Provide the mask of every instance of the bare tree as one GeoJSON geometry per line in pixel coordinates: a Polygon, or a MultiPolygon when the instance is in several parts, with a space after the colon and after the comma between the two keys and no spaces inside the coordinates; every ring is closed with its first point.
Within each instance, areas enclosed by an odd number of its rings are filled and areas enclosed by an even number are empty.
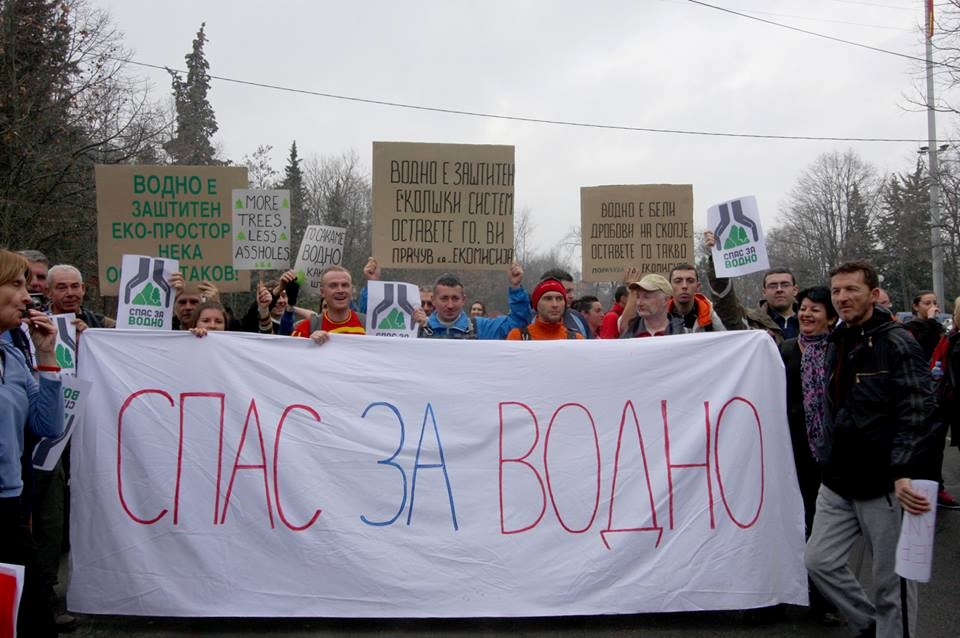
{"type": "Polygon", "coordinates": [[[343,266],[353,273],[354,279],[358,281],[367,258],[371,253],[372,201],[370,177],[366,170],[362,167],[358,153],[352,150],[337,156],[312,157],[304,163],[303,176],[305,191],[304,207],[308,224],[323,224],[346,228],[343,266]]]}
{"type": "Polygon", "coordinates": [[[852,151],[843,153],[835,152],[822,155],[802,173],[789,196],[783,216],[783,223],[768,234],[771,256],[778,263],[804,273],[812,281],[822,281],[831,267],[848,259],[871,257],[876,249],[873,233],[883,185],[873,168],[852,151]]]}
{"type": "Polygon", "coordinates": [[[121,35],[113,28],[106,13],[77,0],[58,2],[35,0],[6,0],[0,4],[0,140],[0,242],[14,248],[35,248],[45,251],[53,260],[72,262],[89,274],[96,271],[95,208],[92,164],[97,163],[127,162],[154,156],[164,121],[159,110],[149,101],[147,87],[126,75],[127,52],[121,47],[121,35]]]}

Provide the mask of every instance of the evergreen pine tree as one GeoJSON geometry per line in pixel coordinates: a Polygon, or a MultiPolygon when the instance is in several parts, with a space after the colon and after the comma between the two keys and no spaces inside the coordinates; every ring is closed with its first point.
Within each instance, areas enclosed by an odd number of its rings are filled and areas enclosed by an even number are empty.
{"type": "Polygon", "coordinates": [[[280,185],[281,189],[289,190],[290,194],[291,226],[291,247],[293,253],[299,248],[305,229],[308,224],[307,199],[303,175],[298,154],[296,142],[294,141],[291,146],[290,152],[284,172],[284,178],[280,185]]]}
{"type": "Polygon", "coordinates": [[[883,283],[898,309],[909,309],[912,298],[918,290],[928,288],[931,277],[931,258],[928,179],[922,164],[918,162],[913,173],[891,175],[884,196],[884,203],[877,226],[878,239],[882,247],[876,258],[878,270],[883,276],[883,283]]]}
{"type": "Polygon", "coordinates": [[[202,23],[190,53],[185,56],[187,68],[187,77],[184,81],[176,70],[167,69],[171,76],[177,121],[176,136],[163,146],[175,164],[203,165],[216,164],[215,153],[211,139],[218,129],[213,109],[207,98],[210,85],[209,66],[204,54],[204,45],[207,41],[204,30],[206,23],[202,23]]]}

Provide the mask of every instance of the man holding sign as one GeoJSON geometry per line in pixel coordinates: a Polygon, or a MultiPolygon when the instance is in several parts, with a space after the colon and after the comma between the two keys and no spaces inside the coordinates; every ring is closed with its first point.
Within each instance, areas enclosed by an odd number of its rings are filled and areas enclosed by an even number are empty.
{"type": "Polygon", "coordinates": [[[434,285],[433,296],[434,312],[427,317],[422,311],[413,317],[421,324],[419,336],[425,338],[484,339],[504,339],[510,330],[527,326],[532,321],[530,297],[522,286],[523,268],[515,261],[508,270],[510,314],[496,318],[482,317],[468,317],[463,309],[466,299],[462,283],[453,274],[446,274],[440,277],[434,285]]]}

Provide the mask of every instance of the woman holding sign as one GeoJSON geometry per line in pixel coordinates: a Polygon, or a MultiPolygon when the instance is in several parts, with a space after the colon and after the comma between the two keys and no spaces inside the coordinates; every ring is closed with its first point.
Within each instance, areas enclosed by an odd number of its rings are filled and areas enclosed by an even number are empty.
{"type": "MultiPolygon", "coordinates": [[[[52,592],[43,577],[32,538],[22,514],[21,499],[23,488],[21,461],[24,447],[24,432],[26,427],[39,436],[54,437],[64,432],[62,390],[55,353],[57,331],[49,317],[31,307],[28,289],[31,273],[27,259],[8,250],[0,250],[0,332],[19,330],[22,320],[26,322],[36,350],[37,370],[40,374],[39,381],[35,379],[21,352],[5,339],[0,340],[0,562],[25,566],[24,587],[18,617],[18,633],[22,636],[55,636],[57,632],[51,607],[52,592]]],[[[0,619],[12,610],[0,608],[0,619]]]]}

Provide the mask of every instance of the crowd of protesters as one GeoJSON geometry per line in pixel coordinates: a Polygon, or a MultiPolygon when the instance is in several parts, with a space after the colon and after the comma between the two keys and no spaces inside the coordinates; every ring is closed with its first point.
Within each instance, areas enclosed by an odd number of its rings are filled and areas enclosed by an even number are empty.
{"type": "MultiPolygon", "coordinates": [[[[953,445],[960,444],[957,380],[960,375],[960,298],[953,305],[953,326],[948,333],[938,321],[939,303],[932,291],[920,291],[913,302],[914,318],[902,325],[895,320],[872,265],[853,261],[832,269],[829,279],[801,290],[789,269],[773,268],[764,275],[759,306],[741,305],[732,280],[717,277],[710,261],[703,276],[692,264],[679,264],[666,276],[628,269],[609,309],[595,296],[574,297],[574,277],[561,270],[548,270],[527,293],[520,264],[506,268],[508,313],[493,317],[480,299],[469,304],[462,282],[451,273],[420,289],[420,304],[412,315],[420,338],[495,340],[575,340],[639,338],[752,329],[765,330],[780,348],[786,372],[786,413],[782,424],[789,429],[806,526],[811,612],[824,623],[846,622],[858,635],[908,636],[916,618],[915,587],[894,574],[893,560],[901,510],[919,514],[934,505],[912,486],[912,479],[940,480],[939,506],[960,508],[943,486],[940,471],[948,426],[953,429],[953,445]],[[868,599],[846,563],[855,540],[862,536],[873,553],[874,603],[868,599]]],[[[51,267],[37,251],[0,252],[0,376],[0,562],[24,564],[27,575],[20,616],[22,635],[50,635],[75,627],[75,619],[59,610],[55,593],[66,518],[69,453],[51,473],[32,470],[31,450],[38,437],[57,436],[63,429],[61,386],[53,348],[57,332],[48,315],[74,312],[78,338],[89,327],[112,327],[116,323],[83,307],[85,290],[81,272],[68,264],[51,267]]],[[[206,281],[190,291],[177,273],[169,281],[176,291],[174,327],[200,336],[223,330],[308,338],[321,345],[335,335],[363,335],[368,290],[364,286],[356,298],[350,272],[331,265],[320,274],[320,306],[315,312],[298,304],[300,290],[293,270],[258,286],[250,304],[239,317],[221,303],[219,291],[206,281]]],[[[379,263],[370,257],[362,272],[368,282],[381,279],[379,263]]],[[[706,243],[711,247],[716,238],[707,232],[706,243]]]]}

